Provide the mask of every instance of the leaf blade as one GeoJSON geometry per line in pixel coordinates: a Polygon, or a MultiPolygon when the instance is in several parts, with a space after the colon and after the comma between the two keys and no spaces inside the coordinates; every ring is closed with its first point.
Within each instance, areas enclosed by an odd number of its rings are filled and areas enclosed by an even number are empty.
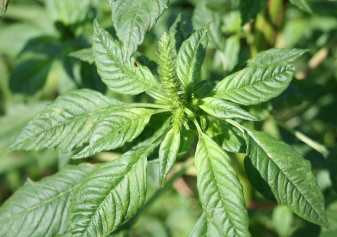
{"type": "Polygon", "coordinates": [[[81,60],[90,63],[88,64],[93,64],[94,62],[93,49],[91,48],[86,48],[84,49],[78,50],[73,52],[69,54],[69,56],[77,58],[81,60]]]}
{"type": "Polygon", "coordinates": [[[199,236],[208,237],[220,237],[224,235],[221,235],[211,222],[210,222],[205,213],[203,213],[196,224],[192,231],[190,232],[189,237],[201,237],[199,236]]]}
{"type": "Polygon", "coordinates": [[[311,171],[311,167],[310,162],[301,157],[294,149],[285,143],[278,140],[262,132],[255,131],[245,128],[246,132],[247,150],[247,156],[245,160],[245,168],[249,179],[255,188],[268,199],[275,201],[280,204],[288,207],[301,217],[307,220],[320,225],[328,225],[324,208],[324,199],[319,187],[311,171]],[[296,203],[302,203],[297,205],[296,203]]]}
{"type": "Polygon", "coordinates": [[[147,0],[109,0],[109,5],[112,12],[112,18],[117,35],[122,43],[123,41],[123,47],[126,51],[127,57],[130,57],[136,50],[138,45],[142,43],[144,39],[147,32],[149,32],[166,9],[168,6],[168,0],[159,0],[155,1],[147,0]]]}
{"type": "Polygon", "coordinates": [[[242,109],[238,106],[234,104],[217,98],[211,97],[207,97],[201,100],[200,99],[200,103],[199,107],[209,114],[215,117],[222,119],[239,118],[252,121],[256,121],[259,119],[257,118],[246,111],[242,109]]]}
{"type": "Polygon", "coordinates": [[[177,74],[182,84],[185,89],[189,88],[193,88],[194,85],[197,81],[200,74],[201,66],[205,57],[207,44],[208,44],[208,38],[207,34],[209,26],[208,24],[207,26],[201,29],[194,32],[187,40],[183,42],[177,56],[177,74]]]}
{"type": "Polygon", "coordinates": [[[289,85],[295,72],[295,69],[293,65],[267,65],[265,66],[254,66],[248,67],[227,77],[217,84],[211,95],[212,96],[224,99],[236,103],[244,105],[252,105],[265,102],[281,94],[289,85]]]}
{"type": "Polygon", "coordinates": [[[135,151],[130,151],[122,155],[116,160],[106,163],[97,170],[87,177],[80,189],[75,193],[73,201],[70,208],[70,213],[69,217],[72,236],[107,236],[119,226],[124,221],[134,215],[145,202],[146,190],[146,174],[147,156],[153,146],[142,148],[135,151]]]}
{"type": "Polygon", "coordinates": [[[159,183],[162,187],[165,184],[167,175],[172,168],[176,160],[178,153],[180,145],[180,132],[176,133],[173,128],[167,133],[167,134],[162,142],[160,146],[159,153],[159,183]]]}
{"type": "Polygon", "coordinates": [[[135,95],[154,87],[158,88],[158,85],[149,69],[145,66],[139,64],[134,57],[124,58],[124,51],[121,44],[117,41],[106,31],[100,27],[96,18],[94,24],[94,30],[93,47],[94,57],[98,72],[101,77],[103,82],[113,91],[126,94],[135,95]]]}
{"type": "Polygon", "coordinates": [[[200,199],[205,213],[214,226],[225,236],[249,236],[248,225],[248,217],[243,194],[242,186],[233,168],[230,163],[230,158],[214,141],[205,134],[199,131],[199,141],[197,148],[195,159],[195,163],[197,170],[197,184],[200,195],[200,199]]]}
{"type": "Polygon", "coordinates": [[[0,232],[1,236],[54,236],[68,232],[68,210],[73,194],[87,175],[95,169],[87,165],[80,165],[78,166],[68,166],[58,173],[52,176],[45,178],[38,182],[27,181],[24,186],[20,188],[17,192],[6,201],[0,209],[0,232]]]}

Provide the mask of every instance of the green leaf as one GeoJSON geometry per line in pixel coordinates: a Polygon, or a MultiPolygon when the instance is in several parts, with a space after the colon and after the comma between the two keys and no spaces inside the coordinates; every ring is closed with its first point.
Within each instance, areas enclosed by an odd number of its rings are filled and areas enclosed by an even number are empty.
{"type": "Polygon", "coordinates": [[[306,1],[308,0],[290,0],[290,4],[291,3],[296,6],[300,9],[308,13],[312,13],[313,12],[308,2],[306,1]]]}
{"type": "Polygon", "coordinates": [[[91,48],[85,48],[87,49],[83,49],[70,53],[69,56],[77,58],[81,60],[90,63],[88,64],[93,64],[94,62],[93,49],[91,48]]]}
{"type": "Polygon", "coordinates": [[[250,21],[248,20],[254,19],[259,12],[264,8],[268,1],[269,0],[248,0],[250,1],[244,0],[240,0],[239,6],[239,10],[241,14],[242,24],[243,25],[250,21]]]}
{"type": "Polygon", "coordinates": [[[159,153],[159,182],[160,186],[164,186],[164,185],[166,181],[166,177],[169,172],[172,168],[176,160],[178,154],[180,143],[180,132],[176,133],[175,132],[173,128],[166,134],[166,135],[160,146],[159,153]]]}
{"type": "Polygon", "coordinates": [[[0,17],[6,12],[9,1],[10,0],[0,0],[0,17]]]}
{"type": "Polygon", "coordinates": [[[254,66],[248,67],[227,77],[217,84],[217,85],[211,94],[211,96],[217,97],[244,105],[252,105],[267,101],[281,94],[289,85],[295,72],[295,69],[293,65],[267,65],[265,66],[254,66]]]}
{"type": "Polygon", "coordinates": [[[195,158],[195,163],[197,171],[197,185],[203,209],[210,221],[223,236],[250,236],[248,229],[248,218],[242,186],[235,171],[231,165],[230,158],[214,141],[205,134],[199,131],[199,144],[198,142],[195,158]]]}
{"type": "Polygon", "coordinates": [[[192,88],[199,78],[202,64],[205,57],[207,44],[208,44],[208,38],[207,34],[209,25],[204,28],[196,31],[185,41],[183,43],[178,53],[177,60],[177,74],[182,84],[185,89],[192,88]]]}
{"type": "Polygon", "coordinates": [[[100,121],[92,132],[89,141],[89,145],[84,148],[81,152],[71,158],[83,158],[91,156],[101,151],[106,151],[114,149],[121,146],[126,142],[130,142],[140,135],[144,128],[148,123],[152,114],[153,114],[154,110],[145,109],[141,108],[131,108],[124,110],[116,110],[112,111],[104,117],[100,121]]]}
{"type": "Polygon", "coordinates": [[[158,86],[150,70],[146,67],[139,64],[134,57],[123,59],[123,50],[122,46],[118,41],[114,40],[109,33],[100,27],[96,19],[94,22],[94,28],[93,49],[95,61],[98,69],[98,72],[105,84],[113,91],[126,94],[135,95],[156,86],[158,89],[158,86]]]}
{"type": "Polygon", "coordinates": [[[293,213],[291,210],[284,206],[278,206],[274,208],[272,215],[272,221],[275,229],[279,236],[290,236],[291,233],[293,228],[292,226],[293,224],[293,213]]]}
{"type": "Polygon", "coordinates": [[[215,120],[217,121],[209,121],[209,123],[205,132],[205,133],[213,139],[219,146],[226,151],[232,152],[243,153],[246,151],[246,145],[242,132],[238,130],[238,129],[223,121],[215,120]]]}
{"type": "Polygon", "coordinates": [[[126,53],[126,57],[130,57],[137,49],[138,45],[142,43],[146,35],[152,28],[156,23],[159,17],[161,16],[168,6],[169,0],[155,0],[157,1],[149,0],[108,0],[112,14],[112,18],[117,35],[119,39],[123,44],[123,48],[125,53],[126,53]]]}
{"type": "Polygon", "coordinates": [[[52,176],[45,178],[38,182],[34,182],[29,180],[4,203],[0,209],[0,234],[2,237],[23,236],[54,236],[63,234],[67,232],[69,228],[68,211],[74,192],[80,185],[82,181],[94,168],[87,165],[80,165],[78,166],[68,166],[58,173],[52,176]]]}
{"type": "Polygon", "coordinates": [[[124,221],[136,214],[145,201],[146,191],[146,176],[147,156],[153,146],[149,147],[127,152],[121,156],[116,160],[106,163],[86,178],[81,186],[75,194],[70,209],[70,213],[69,217],[72,236],[107,236],[119,226],[124,221]]]}
{"type": "Polygon", "coordinates": [[[209,219],[208,219],[206,214],[204,212],[199,219],[195,226],[189,235],[189,237],[201,237],[199,236],[208,237],[221,237],[224,235],[219,234],[218,230],[215,227],[209,219]]]}
{"type": "Polygon", "coordinates": [[[173,45],[176,50],[177,54],[184,40],[186,39],[185,34],[185,29],[186,22],[182,20],[182,16],[183,15],[179,14],[176,19],[174,23],[172,25],[169,30],[170,43],[173,45]]]}
{"type": "Polygon", "coordinates": [[[48,59],[42,58],[37,58],[35,59],[30,59],[22,62],[15,67],[12,72],[10,78],[10,88],[13,92],[26,94],[31,95],[35,94],[37,91],[43,87],[45,83],[53,61],[48,59]]]}
{"type": "MultiPolygon", "coordinates": [[[[8,149],[8,151],[21,149],[26,150],[41,150],[47,148],[52,149],[58,147],[65,153],[80,147],[91,140],[90,144],[94,144],[93,141],[97,142],[102,136],[101,132],[107,129],[112,132],[111,137],[115,136],[119,139],[113,142],[114,146],[122,141],[120,135],[116,135],[116,131],[112,129],[114,124],[107,125],[108,121],[113,121],[120,125],[122,123],[130,120],[118,119],[122,112],[126,116],[130,116],[134,113],[145,114],[146,118],[143,120],[144,124],[140,123],[140,127],[134,127],[134,124],[125,124],[124,132],[129,128],[134,130],[128,131],[128,134],[120,134],[126,135],[125,139],[131,139],[131,134],[133,131],[139,135],[141,127],[145,125],[151,110],[137,109],[123,109],[127,104],[121,102],[112,98],[104,96],[101,93],[86,89],[81,90],[74,90],[59,97],[51,104],[46,107],[42,113],[35,118],[27,125],[8,149]]],[[[123,128],[119,128],[118,133],[123,128]]],[[[99,150],[97,146],[94,150],[99,150]]]]}
{"type": "Polygon", "coordinates": [[[199,101],[199,107],[209,114],[215,117],[222,119],[238,118],[253,121],[259,120],[257,118],[238,106],[230,102],[228,102],[224,100],[212,97],[207,97],[199,101]]]}
{"type": "Polygon", "coordinates": [[[316,224],[327,226],[328,224],[324,207],[324,198],[318,185],[311,171],[311,167],[310,162],[301,157],[293,148],[285,143],[274,138],[262,132],[255,131],[245,128],[246,132],[247,150],[247,156],[245,160],[245,168],[249,179],[253,186],[266,198],[277,202],[278,204],[286,206],[292,210],[301,217],[316,224]]]}
{"type": "Polygon", "coordinates": [[[291,49],[280,49],[275,48],[260,52],[257,56],[252,59],[248,60],[248,66],[261,65],[282,64],[286,64],[290,63],[294,61],[298,58],[305,53],[309,51],[310,50],[302,49],[295,49],[297,48],[291,49]]]}
{"type": "Polygon", "coordinates": [[[46,0],[45,2],[47,11],[49,16],[56,22],[56,21],[60,21],[64,23],[66,25],[70,25],[83,22],[87,17],[91,4],[91,0],[70,0],[72,1],[66,0],[46,0]]]}

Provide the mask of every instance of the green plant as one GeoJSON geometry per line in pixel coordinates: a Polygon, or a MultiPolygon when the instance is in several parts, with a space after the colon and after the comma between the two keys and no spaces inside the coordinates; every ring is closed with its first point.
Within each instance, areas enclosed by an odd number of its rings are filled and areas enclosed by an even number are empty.
{"type": "Polygon", "coordinates": [[[36,183],[29,181],[4,204],[0,211],[0,236],[51,236],[62,235],[70,231],[73,236],[108,236],[113,232],[131,226],[145,202],[148,155],[158,152],[159,159],[150,161],[159,163],[159,184],[165,187],[166,177],[177,160],[190,149],[189,142],[196,134],[185,131],[197,131],[199,139],[195,155],[199,195],[204,213],[189,236],[250,236],[248,228],[249,223],[242,186],[226,152],[246,152],[245,169],[252,185],[266,198],[288,207],[299,216],[311,222],[328,227],[324,205],[324,198],[311,171],[310,163],[301,157],[292,147],[264,133],[242,125],[242,120],[257,121],[260,119],[245,110],[248,106],[266,102],[278,96],[288,88],[296,70],[291,63],[307,51],[299,49],[272,49],[262,52],[242,65],[233,69],[233,73],[214,85],[210,81],[201,80],[201,69],[206,53],[209,25],[195,31],[189,37],[184,29],[184,23],[179,15],[168,33],[164,33],[159,42],[158,57],[158,71],[151,70],[151,61],[136,51],[147,33],[168,6],[168,1],[109,1],[118,40],[114,38],[94,20],[93,50],[82,50],[71,55],[95,63],[103,82],[113,91],[129,95],[136,95],[144,92],[156,99],[155,103],[126,103],[89,89],[74,90],[60,96],[26,126],[8,150],[38,150],[59,148],[65,153],[84,147],[73,159],[90,157],[99,152],[115,149],[135,140],[143,132],[151,117],[162,112],[171,116],[158,131],[144,139],[115,160],[96,166],[85,164],[67,167],[55,175],[36,183]],[[222,137],[220,146],[216,139],[222,137]]]}

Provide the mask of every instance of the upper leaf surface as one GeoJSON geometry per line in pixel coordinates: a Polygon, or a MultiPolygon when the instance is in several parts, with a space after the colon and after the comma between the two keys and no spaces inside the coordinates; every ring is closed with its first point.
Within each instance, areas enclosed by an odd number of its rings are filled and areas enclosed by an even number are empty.
{"type": "Polygon", "coordinates": [[[209,219],[208,219],[206,214],[204,212],[199,219],[195,226],[189,235],[189,237],[201,237],[199,236],[208,237],[221,237],[224,235],[219,234],[218,230],[215,227],[209,219]]]}
{"type": "Polygon", "coordinates": [[[88,64],[93,64],[94,62],[93,49],[91,48],[85,48],[87,49],[83,49],[70,53],[69,56],[77,58],[81,60],[90,63],[88,64]]]}
{"type": "Polygon", "coordinates": [[[10,0],[0,0],[0,17],[6,12],[9,1],[10,0]]]}
{"type": "Polygon", "coordinates": [[[307,52],[309,51],[305,49],[282,49],[274,48],[264,51],[260,52],[257,56],[249,60],[248,63],[249,66],[258,65],[282,64],[286,64],[290,63],[294,61],[302,55],[307,52]]]}
{"type": "Polygon", "coordinates": [[[75,194],[70,209],[70,213],[69,217],[72,236],[90,237],[99,236],[107,236],[119,226],[124,221],[136,214],[145,201],[146,191],[146,176],[147,156],[152,147],[148,148],[143,148],[125,153],[116,160],[106,163],[86,178],[80,188],[75,194]]]}
{"type": "Polygon", "coordinates": [[[228,102],[224,100],[212,97],[206,97],[200,101],[200,108],[202,109],[209,114],[215,117],[222,119],[239,118],[247,120],[255,121],[258,120],[257,118],[238,106],[230,102],[228,102]]]}
{"type": "Polygon", "coordinates": [[[103,118],[108,117],[109,114],[117,109],[121,109],[125,104],[115,99],[105,96],[98,92],[87,89],[82,89],[80,90],[74,90],[58,97],[54,102],[46,107],[41,114],[40,114],[29,123],[18,136],[13,143],[8,149],[8,151],[23,149],[24,150],[41,150],[47,148],[54,148],[59,147],[64,152],[68,152],[76,148],[81,147],[84,143],[88,142],[94,130],[99,128],[97,126],[103,118]]]}
{"type": "Polygon", "coordinates": [[[179,14],[176,19],[175,21],[170,28],[169,31],[170,43],[176,50],[177,54],[182,44],[185,39],[185,32],[184,28],[186,24],[186,22],[182,20],[182,16],[183,15],[179,14]]]}
{"type": "Polygon", "coordinates": [[[33,182],[29,180],[4,203],[0,209],[0,235],[3,237],[9,237],[18,236],[22,237],[35,236],[44,236],[49,237],[63,234],[69,231],[68,211],[73,194],[83,180],[94,168],[87,165],[81,165],[79,166],[68,166],[58,173],[52,176],[45,178],[38,182],[33,182]]]}
{"type": "Polygon", "coordinates": [[[324,212],[324,199],[320,189],[311,171],[311,167],[310,162],[301,157],[293,148],[285,143],[274,138],[262,132],[246,129],[247,152],[247,156],[245,160],[245,167],[249,180],[257,190],[267,198],[274,201],[281,205],[284,205],[288,207],[301,217],[316,224],[328,226],[325,210],[324,212]]]}
{"type": "Polygon", "coordinates": [[[172,168],[176,160],[178,154],[180,143],[180,132],[176,133],[175,132],[173,128],[167,133],[167,134],[164,139],[160,146],[159,153],[159,183],[162,187],[165,183],[167,175],[172,168]]]}
{"type": "Polygon", "coordinates": [[[199,80],[200,72],[203,61],[205,57],[207,44],[208,44],[208,38],[207,34],[209,26],[196,31],[185,41],[183,43],[178,53],[177,60],[177,74],[184,88],[185,89],[189,88],[193,88],[194,84],[199,80]]]}
{"type": "Polygon", "coordinates": [[[114,149],[121,146],[126,142],[130,142],[136,138],[142,132],[144,128],[148,123],[152,114],[153,114],[154,110],[145,109],[141,108],[131,108],[127,109],[121,110],[116,110],[110,111],[110,113],[105,115],[92,132],[89,142],[89,145],[84,148],[81,152],[72,158],[83,158],[91,156],[101,151],[106,151],[114,149]]]}
{"type": "Polygon", "coordinates": [[[96,19],[94,22],[94,28],[93,49],[95,61],[99,74],[106,85],[112,90],[116,92],[133,95],[138,94],[154,87],[159,87],[150,70],[145,66],[143,66],[136,61],[134,57],[123,58],[124,50],[121,44],[117,41],[106,31],[100,27],[96,19]]]}
{"type": "Polygon", "coordinates": [[[196,152],[195,161],[197,172],[197,185],[203,209],[208,218],[217,229],[220,232],[225,236],[250,236],[248,229],[248,217],[244,199],[242,186],[231,164],[229,156],[210,138],[205,134],[199,131],[199,141],[196,152]]]}
{"type": "Polygon", "coordinates": [[[152,28],[156,23],[159,17],[161,16],[168,6],[169,0],[155,0],[157,1],[149,0],[109,0],[110,8],[112,12],[112,18],[115,29],[118,37],[123,44],[123,48],[125,53],[128,58],[136,51],[138,45],[142,43],[146,35],[152,28]]]}
{"type": "Polygon", "coordinates": [[[211,94],[211,96],[220,97],[220,98],[244,105],[252,105],[267,101],[281,94],[289,85],[295,72],[295,69],[293,65],[273,65],[255,66],[248,67],[225,78],[217,85],[211,94]]]}

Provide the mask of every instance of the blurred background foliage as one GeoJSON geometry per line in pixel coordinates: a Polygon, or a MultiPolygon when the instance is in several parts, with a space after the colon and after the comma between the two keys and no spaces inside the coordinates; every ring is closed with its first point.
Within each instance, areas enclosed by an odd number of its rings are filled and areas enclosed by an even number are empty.
{"type": "MultiPolygon", "coordinates": [[[[310,50],[296,61],[297,72],[289,88],[277,98],[266,103],[246,108],[261,120],[257,122],[248,122],[244,125],[265,132],[290,144],[312,164],[313,171],[324,194],[330,225],[328,229],[311,224],[296,216],[288,209],[266,200],[251,187],[245,175],[243,165],[244,153],[230,153],[231,157],[245,190],[245,196],[250,218],[250,231],[254,237],[290,236],[295,237],[337,237],[337,49],[337,1],[283,0],[171,0],[169,8],[150,32],[139,49],[140,55],[147,55],[138,59],[156,73],[157,43],[162,34],[169,29],[179,15],[185,20],[185,36],[211,21],[208,48],[200,80],[208,79],[216,83],[227,75],[241,69],[247,60],[261,51],[274,47],[281,48],[301,48],[310,50]]],[[[127,102],[148,102],[154,101],[144,93],[133,97],[108,91],[100,79],[90,56],[90,50],[93,31],[92,21],[97,15],[102,25],[116,38],[107,1],[102,0],[11,0],[7,10],[0,20],[0,205],[29,178],[37,180],[56,172],[69,163],[75,164],[80,161],[70,159],[72,154],[63,154],[57,150],[5,153],[6,149],[24,125],[59,95],[76,88],[90,88],[127,102]],[[86,61],[78,60],[86,56],[86,61]]],[[[196,173],[192,159],[196,146],[192,131],[185,131],[186,137],[180,160],[172,171],[173,182],[163,191],[158,184],[157,163],[149,163],[148,197],[149,203],[135,222],[122,228],[116,236],[148,237],[187,236],[202,213],[196,190],[196,173]],[[182,177],[173,175],[187,163],[186,172],[182,177]]],[[[154,115],[142,136],[123,147],[113,151],[101,153],[84,161],[95,163],[106,162],[115,159],[119,155],[166,126],[166,116],[154,115]]],[[[0,0],[0,14],[4,13],[6,0],[0,0]]],[[[230,131],[219,126],[219,134],[230,135],[230,131]]],[[[219,145],[226,146],[222,139],[217,139],[219,145]]],[[[156,159],[156,150],[151,156],[156,159]]],[[[237,143],[241,139],[232,137],[237,143]]],[[[207,121],[204,125],[207,130],[207,121]]]]}

